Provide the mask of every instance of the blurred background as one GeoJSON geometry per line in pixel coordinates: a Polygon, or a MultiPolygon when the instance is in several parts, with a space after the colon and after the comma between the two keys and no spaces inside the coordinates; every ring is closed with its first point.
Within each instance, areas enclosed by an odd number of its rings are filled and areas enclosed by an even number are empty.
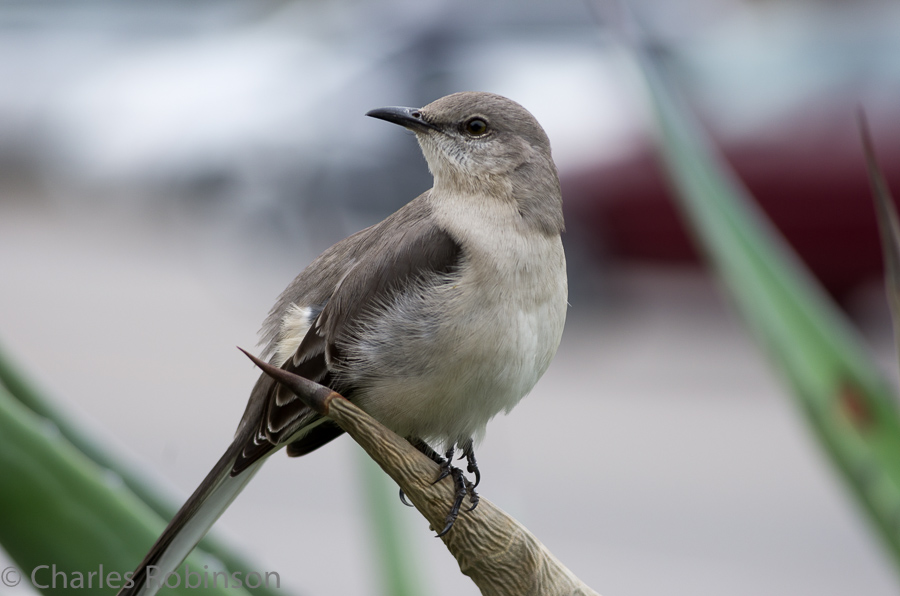
{"type": "MultiPolygon", "coordinates": [[[[388,214],[430,186],[430,177],[412,135],[362,114],[385,105],[420,106],[455,90],[485,90],[509,96],[531,110],[549,133],[563,186],[571,292],[569,320],[558,358],[534,392],[511,415],[494,420],[479,451],[483,494],[525,523],[576,574],[603,595],[897,594],[900,583],[885,554],[825,460],[775,374],[748,337],[686,236],[659,169],[641,76],[618,38],[619,11],[612,2],[358,0],[139,2],[0,1],[0,341],[34,377],[106,440],[159,474],[179,502],[190,493],[227,446],[257,372],[233,346],[254,347],[259,325],[282,288],[322,249],[388,214]]],[[[890,0],[630,0],[647,33],[642,40],[666,61],[720,149],[771,218],[860,329],[890,379],[898,378],[890,322],[882,291],[879,240],[854,117],[861,106],[869,117],[882,165],[895,192],[900,192],[900,5],[890,0]]],[[[348,438],[303,459],[275,456],[216,526],[298,594],[379,594],[378,561],[361,473],[365,458],[348,438]]],[[[410,557],[430,595],[478,594],[419,515],[396,502],[409,532],[410,557]]]]}

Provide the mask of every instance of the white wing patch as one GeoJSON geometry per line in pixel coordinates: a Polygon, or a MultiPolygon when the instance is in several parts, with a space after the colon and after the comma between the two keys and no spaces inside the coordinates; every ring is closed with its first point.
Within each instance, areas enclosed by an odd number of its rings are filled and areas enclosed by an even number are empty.
{"type": "Polygon", "coordinates": [[[291,304],[282,319],[280,330],[275,351],[275,365],[280,367],[285,362],[294,355],[310,327],[313,321],[313,311],[312,307],[291,304]]]}

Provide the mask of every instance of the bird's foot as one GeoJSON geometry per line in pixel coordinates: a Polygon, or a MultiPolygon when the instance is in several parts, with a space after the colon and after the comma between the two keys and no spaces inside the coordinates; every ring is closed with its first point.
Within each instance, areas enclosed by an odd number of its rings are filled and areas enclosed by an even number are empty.
{"type": "Polygon", "coordinates": [[[404,492],[402,488],[400,489],[399,490],[399,497],[401,501],[402,504],[408,507],[415,507],[412,503],[408,501],[404,492]]]}
{"type": "Polygon", "coordinates": [[[473,442],[470,438],[463,447],[463,454],[460,458],[466,457],[467,463],[467,471],[475,477],[474,483],[469,483],[469,494],[472,505],[466,512],[473,511],[478,505],[480,498],[475,489],[479,485],[481,477],[474,452],[473,442]]]}
{"type": "Polygon", "coordinates": [[[440,478],[442,478],[448,475],[453,477],[456,490],[454,502],[445,520],[445,527],[438,533],[436,537],[441,537],[449,532],[457,518],[463,501],[465,497],[468,493],[467,488],[468,481],[464,477],[462,470],[448,465],[449,472],[440,478]]]}
{"type": "Polygon", "coordinates": [[[445,454],[445,458],[441,458],[437,463],[439,463],[441,471],[439,477],[431,484],[436,484],[448,476],[450,476],[455,469],[452,465],[453,456],[455,451],[455,447],[450,447],[445,454]]]}
{"type": "Polygon", "coordinates": [[[472,440],[465,442],[461,459],[465,457],[467,461],[467,471],[475,475],[475,483],[468,480],[460,469],[454,468],[451,464],[455,449],[451,448],[447,451],[445,460],[441,464],[441,472],[435,483],[448,476],[453,476],[456,491],[453,505],[446,519],[445,527],[436,537],[440,537],[446,534],[452,527],[459,514],[462,503],[468,493],[472,506],[465,511],[470,512],[476,508],[481,499],[475,489],[480,481],[480,474],[474,454],[472,440]]]}
{"type": "Polygon", "coordinates": [[[475,476],[475,481],[473,485],[473,488],[478,486],[481,478],[480,471],[478,467],[474,452],[473,442],[470,438],[463,447],[463,455],[460,459],[464,456],[467,461],[467,471],[475,476]]]}
{"type": "Polygon", "coordinates": [[[433,450],[430,446],[421,439],[416,438],[410,440],[411,444],[418,450],[441,466],[444,466],[446,460],[439,454],[433,450]]]}
{"type": "Polygon", "coordinates": [[[470,481],[466,480],[468,490],[469,498],[472,504],[471,507],[466,510],[466,512],[470,512],[474,510],[478,505],[480,501],[480,497],[475,489],[477,482],[473,484],[470,481]]]}
{"type": "MultiPolygon", "coordinates": [[[[408,439],[412,445],[418,450],[431,459],[436,463],[441,466],[442,474],[435,483],[449,475],[449,461],[436,452],[424,441],[418,438],[408,439]]],[[[409,507],[414,507],[414,505],[408,501],[404,492],[400,488],[399,495],[400,499],[403,504],[409,507]]],[[[452,456],[453,450],[451,449],[448,453],[452,456]]]]}
{"type": "MultiPolygon", "coordinates": [[[[440,472],[433,484],[437,483],[449,476],[453,478],[455,490],[454,502],[446,518],[444,528],[438,533],[437,537],[444,536],[452,527],[459,515],[464,500],[467,494],[472,504],[466,511],[473,511],[477,506],[480,499],[475,489],[480,482],[481,476],[474,453],[473,443],[470,439],[463,444],[460,459],[466,458],[467,462],[467,470],[470,474],[474,474],[474,483],[468,480],[460,469],[453,467],[452,462],[456,450],[454,446],[447,450],[444,456],[440,455],[421,439],[416,438],[410,440],[411,444],[424,454],[440,465],[440,472]]],[[[399,495],[402,503],[408,506],[413,506],[407,499],[405,494],[401,488],[399,495]]]]}

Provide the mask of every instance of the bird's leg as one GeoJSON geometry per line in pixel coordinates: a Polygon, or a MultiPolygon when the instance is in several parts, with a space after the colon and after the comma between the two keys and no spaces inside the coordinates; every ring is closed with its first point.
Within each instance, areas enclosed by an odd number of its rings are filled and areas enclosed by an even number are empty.
{"type": "Polygon", "coordinates": [[[475,475],[475,480],[473,486],[473,488],[478,486],[481,478],[480,471],[478,467],[474,452],[473,441],[470,439],[466,441],[463,447],[463,454],[460,458],[461,460],[464,455],[467,461],[467,471],[475,475]]]}
{"type": "MultiPolygon", "coordinates": [[[[463,501],[468,493],[473,506],[467,511],[473,510],[477,506],[479,499],[475,489],[480,480],[480,474],[475,459],[471,440],[467,441],[463,447],[463,456],[468,460],[467,470],[475,475],[475,484],[468,481],[461,470],[452,466],[453,457],[455,453],[455,447],[450,447],[443,457],[436,452],[420,438],[412,438],[409,442],[420,451],[434,461],[440,465],[440,473],[434,484],[439,482],[448,476],[453,478],[455,489],[455,495],[454,502],[445,520],[445,527],[438,533],[437,537],[443,536],[451,529],[459,514],[463,501]]],[[[409,506],[413,506],[407,500],[401,488],[400,493],[400,501],[409,506]]]]}
{"type": "MultiPolygon", "coordinates": [[[[448,465],[450,471],[445,475],[452,475],[456,490],[454,502],[445,520],[445,526],[437,535],[437,537],[442,537],[451,529],[458,516],[463,501],[467,493],[466,486],[467,482],[461,470],[448,465]]],[[[452,454],[452,449],[447,453],[452,454]]]]}
{"type": "MultiPolygon", "coordinates": [[[[423,440],[417,437],[412,438],[408,438],[408,441],[418,450],[441,466],[442,473],[447,462],[448,461],[436,452],[423,440]]],[[[401,488],[399,494],[400,499],[403,504],[409,507],[415,507],[407,499],[405,494],[401,488]]],[[[438,479],[438,481],[447,475],[446,473],[438,479]]]]}
{"type": "Polygon", "coordinates": [[[474,456],[471,438],[464,444],[462,457],[466,458],[468,463],[467,470],[475,475],[476,479],[474,484],[467,480],[461,470],[451,465],[455,449],[451,447],[446,454],[446,460],[442,467],[441,474],[435,483],[448,476],[452,476],[456,491],[453,505],[447,516],[445,527],[436,537],[440,537],[446,534],[452,527],[459,514],[460,509],[465,496],[469,494],[472,505],[467,511],[475,510],[479,502],[479,497],[475,489],[480,480],[480,474],[474,456]]]}
{"type": "Polygon", "coordinates": [[[441,467],[441,472],[438,478],[432,483],[434,484],[438,483],[446,477],[450,475],[455,468],[452,467],[452,461],[455,450],[455,447],[450,447],[445,454],[445,458],[439,463],[441,467]]]}
{"type": "Polygon", "coordinates": [[[413,438],[408,441],[418,450],[443,467],[445,463],[445,459],[431,448],[425,441],[419,438],[413,438]]]}
{"type": "Polygon", "coordinates": [[[467,461],[467,471],[475,476],[475,480],[473,484],[467,480],[470,498],[472,505],[467,511],[473,511],[477,506],[480,499],[475,489],[479,485],[481,477],[474,452],[473,442],[470,438],[463,446],[463,454],[460,458],[465,457],[467,461]]]}

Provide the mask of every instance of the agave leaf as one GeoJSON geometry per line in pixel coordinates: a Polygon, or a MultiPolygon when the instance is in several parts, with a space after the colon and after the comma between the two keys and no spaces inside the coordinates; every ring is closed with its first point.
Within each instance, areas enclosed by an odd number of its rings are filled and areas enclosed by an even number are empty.
{"type": "Polygon", "coordinates": [[[658,125],[662,155],[682,210],[695,236],[731,294],[743,318],[790,385],[791,393],[821,444],[888,547],[896,564],[900,566],[900,418],[892,392],[846,317],[835,306],[762,213],[755,206],[747,191],[709,144],[690,113],[651,55],[640,48],[637,53],[644,73],[658,125]]]}
{"type": "MultiPolygon", "coordinates": [[[[166,523],[131,493],[114,474],[97,466],[66,440],[54,425],[30,411],[0,386],[0,498],[0,542],[18,566],[23,582],[31,583],[47,594],[70,594],[72,588],[93,594],[114,594],[125,581],[124,574],[131,571],[166,523]]],[[[212,570],[224,569],[211,557],[196,553],[186,561],[191,573],[190,583],[193,587],[205,581],[212,586],[212,570]]],[[[223,587],[226,578],[220,575],[215,578],[219,589],[208,588],[203,594],[250,596],[229,575],[227,587],[223,587]]],[[[184,564],[179,579],[169,579],[169,585],[181,584],[168,594],[187,596],[198,593],[196,589],[185,588],[184,564]]]]}
{"type": "Polygon", "coordinates": [[[884,258],[886,282],[886,291],[894,325],[895,344],[900,348],[900,225],[894,201],[882,171],[878,164],[867,120],[864,113],[859,112],[859,124],[876,211],[882,243],[882,247],[884,258]]]}
{"type": "MultiPolygon", "coordinates": [[[[83,473],[79,475],[65,466],[83,457],[100,470],[103,477],[115,479],[122,489],[150,510],[137,520],[154,519],[159,531],[149,538],[145,537],[125,564],[116,568],[121,571],[133,570],[162,529],[161,520],[170,520],[177,509],[173,497],[164,493],[150,477],[141,471],[140,466],[117,455],[114,449],[102,446],[97,438],[82,430],[59,404],[53,403],[34,387],[0,349],[0,390],[7,401],[7,412],[19,412],[17,420],[32,419],[38,421],[41,428],[53,429],[53,433],[19,433],[0,437],[0,464],[16,468],[23,466],[26,460],[16,461],[14,454],[45,453],[48,460],[32,462],[36,467],[33,474],[22,474],[20,482],[4,485],[12,492],[5,497],[27,505],[23,519],[41,520],[51,513],[40,511],[41,504],[59,512],[66,508],[62,500],[49,503],[31,497],[51,480],[43,475],[57,471],[70,482],[85,481],[83,473]],[[26,442],[16,445],[17,438],[26,442]],[[53,453],[57,459],[49,459],[53,453]]],[[[214,537],[207,536],[195,550],[198,560],[211,555],[230,571],[256,570],[258,566],[246,560],[214,537]]],[[[0,523],[0,542],[8,552],[42,553],[45,547],[31,533],[3,532],[0,523]]],[[[74,531],[57,534],[53,540],[57,553],[52,561],[66,561],[68,556],[84,555],[82,535],[74,531]]],[[[110,512],[119,512],[121,524],[119,534],[133,536],[133,531],[128,529],[138,520],[122,521],[128,510],[135,515],[136,508],[112,508],[110,512]]],[[[116,526],[111,518],[100,524],[111,547],[126,538],[113,536],[116,526]]],[[[264,586],[248,590],[258,596],[273,596],[286,594],[285,590],[264,586]]],[[[63,490],[58,493],[59,499],[64,499],[71,491],[63,490]]],[[[115,495],[105,495],[96,502],[115,499],[115,495]]],[[[79,470],[88,465],[81,461],[79,470]]],[[[93,489],[102,492],[98,486],[93,489]]]]}

